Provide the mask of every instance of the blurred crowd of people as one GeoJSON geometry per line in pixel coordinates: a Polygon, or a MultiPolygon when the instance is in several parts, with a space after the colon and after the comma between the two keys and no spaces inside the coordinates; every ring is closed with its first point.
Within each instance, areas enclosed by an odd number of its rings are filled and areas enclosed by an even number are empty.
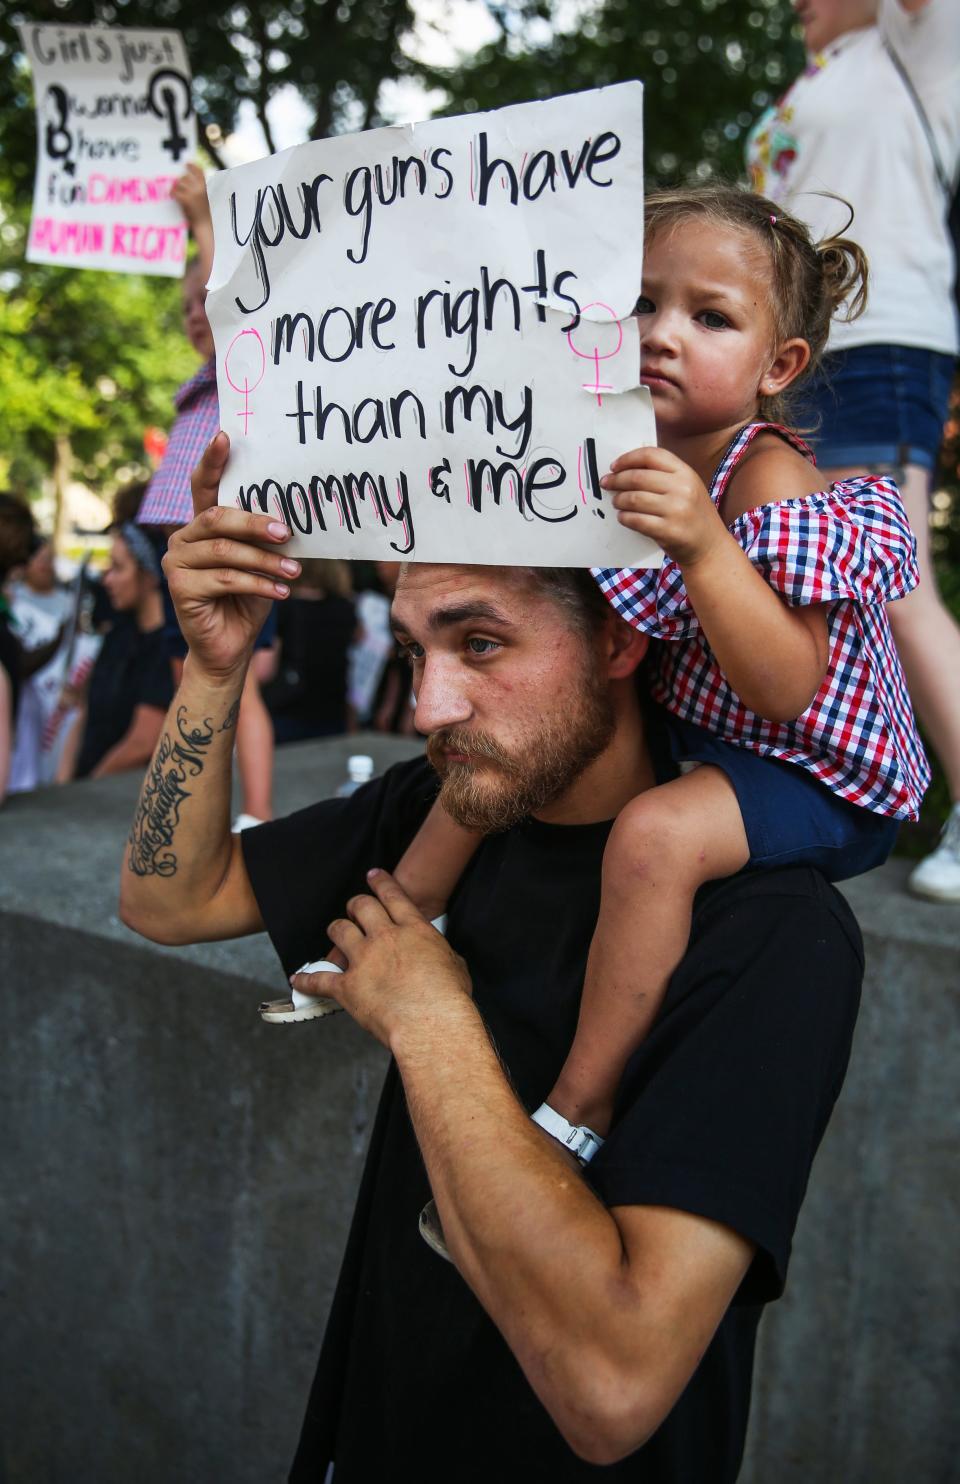
{"type": "MultiPolygon", "coordinates": [[[[183,648],[160,565],[167,540],[161,528],[137,523],[144,485],[124,488],[116,497],[110,536],[109,565],[99,573],[84,559],[65,581],[58,573],[51,540],[36,528],[28,504],[9,493],[0,495],[0,795],[142,767],[149,761],[182,668],[183,648]]],[[[404,734],[413,732],[409,666],[395,645],[389,622],[390,601],[400,564],[306,560],[294,593],[265,626],[257,656],[257,703],[266,717],[269,744],[253,762],[254,773],[272,767],[273,746],[367,728],[404,734]]],[[[270,776],[260,782],[259,814],[248,813],[247,823],[269,816],[270,776]]]]}
{"type": "MultiPolygon", "coordinates": [[[[100,573],[81,561],[67,581],[59,575],[50,539],[35,527],[28,504],[9,493],[0,494],[0,795],[144,767],[151,757],[182,666],[178,629],[171,623],[161,565],[166,540],[159,528],[138,524],[135,518],[144,485],[120,491],[110,531],[109,565],[100,573]]],[[[270,729],[269,766],[274,745],[366,729],[412,732],[409,668],[396,648],[389,625],[389,604],[399,564],[306,560],[301,581],[270,627],[269,644],[258,652],[259,697],[270,729]]],[[[267,778],[260,797],[271,792],[267,778]]]]}

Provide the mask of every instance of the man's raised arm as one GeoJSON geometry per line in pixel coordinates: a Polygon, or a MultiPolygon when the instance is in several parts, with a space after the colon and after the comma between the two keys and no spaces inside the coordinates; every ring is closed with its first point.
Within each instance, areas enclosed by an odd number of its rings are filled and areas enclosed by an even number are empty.
{"type": "Polygon", "coordinates": [[[251,652],[272,600],[289,596],[288,580],[299,572],[299,564],[275,549],[290,537],[289,529],[270,517],[216,506],[217,490],[230,446],[225,434],[219,433],[206,451],[193,477],[195,519],[172,537],[163,566],[189,652],[181,683],[166,717],[140,793],[122,869],[120,914],[125,924],[154,941],[175,944],[240,936],[263,927],[246,872],[238,837],[230,834],[231,773],[237,714],[251,652]]]}

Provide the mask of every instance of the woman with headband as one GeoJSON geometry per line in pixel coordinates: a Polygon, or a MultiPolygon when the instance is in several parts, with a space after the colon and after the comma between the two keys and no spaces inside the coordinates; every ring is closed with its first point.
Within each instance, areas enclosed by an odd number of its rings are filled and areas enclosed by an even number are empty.
{"type": "Polygon", "coordinates": [[[173,690],[169,661],[163,637],[164,614],[160,588],[160,563],[154,544],[141,528],[129,522],[116,527],[111,550],[111,563],[103,581],[117,617],[106,636],[92,673],[74,777],[97,777],[146,764],[152,755],[173,690]]]}

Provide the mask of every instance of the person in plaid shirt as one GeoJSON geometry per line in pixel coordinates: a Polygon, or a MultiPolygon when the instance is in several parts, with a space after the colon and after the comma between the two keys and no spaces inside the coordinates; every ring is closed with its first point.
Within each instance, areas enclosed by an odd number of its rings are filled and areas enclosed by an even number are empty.
{"type": "MultiPolygon", "coordinates": [[[[200,368],[174,395],[176,415],[162,461],[152,478],[137,517],[139,524],[164,526],[170,532],[192,520],[191,474],[220,425],[214,342],[205,307],[206,285],[213,263],[214,242],[212,222],[204,175],[197,165],[190,164],[172,191],[186,215],[198,251],[186,269],[183,288],[184,327],[191,344],[204,361],[200,368]]],[[[258,684],[271,678],[276,664],[275,644],[276,620],[272,610],[257,641],[257,658],[250,670],[238,720],[237,745],[243,807],[235,826],[241,828],[272,818],[273,727],[258,684]]],[[[165,582],[163,588],[167,641],[176,685],[180,680],[186,650],[165,582]]]]}
{"type": "MultiPolygon", "coordinates": [[[[838,881],[881,864],[893,846],[900,819],[914,819],[930,777],[883,605],[916,585],[915,542],[895,485],[887,477],[859,477],[822,490],[809,449],[782,424],[786,400],[819,361],[833,314],[845,303],[854,315],[866,298],[866,263],[860,248],[842,237],[814,245],[805,226],[763,199],[728,186],[660,192],[648,198],[643,291],[636,308],[642,334],[641,382],[650,389],[662,446],[639,448],[616,460],[604,480],[624,524],[654,538],[667,554],[661,569],[594,571],[600,589],[623,619],[657,640],[648,672],[653,698],[664,707],[670,746],[680,776],[635,798],[618,816],[605,851],[601,913],[590,954],[576,1039],[552,1092],[533,1117],[585,1163],[601,1147],[626,1061],[651,1026],[687,945],[694,895],[703,883],[741,871],[806,862],[838,881]]],[[[435,806],[396,874],[430,917],[440,911],[477,843],[435,806]]],[[[296,978],[298,1002],[320,987],[307,975],[296,978]]],[[[465,793],[480,756],[459,761],[465,793]]],[[[495,665],[498,644],[490,641],[475,662],[495,665]]]]}
{"type": "Polygon", "coordinates": [[[171,192],[185,213],[197,250],[186,269],[183,287],[184,329],[193,348],[204,361],[200,368],[174,395],[176,414],[165,453],[149,484],[137,518],[139,524],[180,527],[193,518],[190,476],[220,425],[213,336],[205,310],[206,286],[213,263],[214,246],[213,229],[204,175],[198,166],[189,164],[171,192]]]}

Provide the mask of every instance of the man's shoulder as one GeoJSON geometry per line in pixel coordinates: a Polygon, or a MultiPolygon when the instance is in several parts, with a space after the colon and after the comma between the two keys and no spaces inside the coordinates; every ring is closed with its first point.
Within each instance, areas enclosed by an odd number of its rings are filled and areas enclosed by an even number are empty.
{"type": "Polygon", "coordinates": [[[392,870],[421,824],[436,793],[436,776],[424,757],[419,757],[396,764],[346,798],[327,798],[281,818],[241,833],[241,845],[246,872],[263,920],[287,972],[318,954],[317,939],[324,924],[341,913],[349,896],[366,889],[366,871],[376,866],[392,870]]]}
{"type": "Polygon", "coordinates": [[[666,1005],[685,1004],[689,1012],[699,1005],[709,1017],[711,1005],[734,988],[742,1011],[749,1019],[752,1005],[772,1027],[782,1010],[789,1020],[798,995],[814,1018],[823,1012],[843,1037],[851,1030],[857,1016],[864,970],[864,948],[858,923],[845,899],[814,867],[792,866],[774,870],[742,874],[710,885],[698,894],[688,948],[670,983],[666,1005]]]}
{"type": "Polygon", "coordinates": [[[334,795],[322,798],[260,827],[244,844],[267,845],[289,850],[300,836],[309,836],[321,823],[332,831],[334,836],[354,839],[373,824],[392,826],[402,833],[408,829],[415,831],[436,795],[438,778],[424,756],[399,761],[345,798],[334,795]]]}
{"type": "Polygon", "coordinates": [[[863,964],[863,943],[858,923],[846,899],[813,867],[797,865],[777,869],[743,873],[703,887],[696,898],[691,943],[706,937],[740,935],[750,931],[749,941],[756,952],[762,945],[760,937],[777,934],[782,951],[802,951],[804,937],[812,925],[818,925],[822,934],[844,938],[857,959],[863,964]]]}

